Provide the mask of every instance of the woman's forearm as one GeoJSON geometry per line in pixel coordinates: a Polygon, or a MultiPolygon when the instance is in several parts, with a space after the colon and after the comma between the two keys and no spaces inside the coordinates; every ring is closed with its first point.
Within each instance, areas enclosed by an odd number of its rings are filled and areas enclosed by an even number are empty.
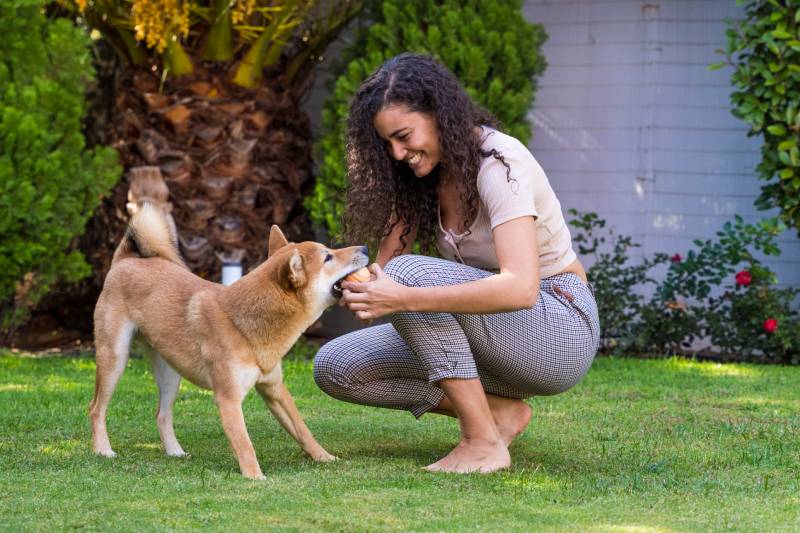
{"type": "Polygon", "coordinates": [[[456,285],[432,287],[404,287],[401,306],[403,311],[426,312],[440,312],[478,314],[514,311],[532,307],[538,298],[539,284],[538,280],[524,281],[510,273],[502,273],[486,278],[456,285]]]}

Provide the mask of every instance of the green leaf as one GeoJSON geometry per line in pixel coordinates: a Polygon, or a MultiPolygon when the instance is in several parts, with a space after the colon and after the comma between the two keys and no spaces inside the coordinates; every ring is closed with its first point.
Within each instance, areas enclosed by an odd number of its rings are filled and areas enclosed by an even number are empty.
{"type": "Polygon", "coordinates": [[[784,126],[779,124],[775,124],[767,127],[767,131],[772,134],[778,136],[782,136],[786,135],[786,130],[784,126]]]}
{"type": "Polygon", "coordinates": [[[781,29],[777,29],[772,32],[773,36],[778,39],[790,39],[794,36],[785,30],[781,29]]]}

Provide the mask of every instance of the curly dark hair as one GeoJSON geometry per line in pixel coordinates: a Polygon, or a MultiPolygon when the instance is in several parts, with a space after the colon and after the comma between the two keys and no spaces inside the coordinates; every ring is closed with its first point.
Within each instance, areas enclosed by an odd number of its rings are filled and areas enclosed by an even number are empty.
{"type": "Polygon", "coordinates": [[[498,129],[497,119],[473,102],[452,73],[433,58],[425,55],[405,53],[388,60],[363,82],[351,102],[347,130],[347,163],[348,185],[344,220],[345,236],[349,242],[365,242],[373,248],[401,222],[409,225],[401,236],[401,248],[395,251],[396,256],[406,246],[410,230],[416,229],[416,240],[424,253],[434,252],[438,217],[437,185],[443,172],[462,186],[461,200],[465,214],[464,226],[468,228],[477,215],[479,199],[477,187],[477,177],[482,159],[491,155],[500,160],[510,172],[510,167],[496,150],[485,151],[481,149],[479,136],[474,133],[475,127],[487,125],[498,129]],[[428,114],[434,118],[438,128],[441,159],[436,168],[425,178],[416,178],[409,166],[393,159],[387,148],[387,142],[380,138],[373,124],[374,116],[387,105],[406,105],[410,111],[428,114]]]}

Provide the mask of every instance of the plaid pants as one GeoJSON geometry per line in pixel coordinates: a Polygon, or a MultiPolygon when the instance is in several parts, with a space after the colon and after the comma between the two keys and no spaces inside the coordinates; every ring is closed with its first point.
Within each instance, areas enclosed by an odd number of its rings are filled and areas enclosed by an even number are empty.
{"type": "MultiPolygon", "coordinates": [[[[596,353],[600,337],[597,307],[590,287],[574,274],[559,274],[542,280],[537,303],[531,308],[510,312],[486,314],[417,313],[409,312],[397,313],[391,317],[391,323],[361,329],[332,340],[321,347],[314,361],[314,379],[322,390],[337,399],[360,404],[407,410],[418,417],[437,406],[445,394],[436,383],[445,378],[479,378],[485,391],[500,396],[514,398],[557,394],[574,386],[589,369],[596,353]]],[[[418,255],[403,255],[393,259],[387,264],[384,272],[397,282],[407,286],[424,287],[452,285],[488,277],[493,273],[455,262],[418,255]]]]}

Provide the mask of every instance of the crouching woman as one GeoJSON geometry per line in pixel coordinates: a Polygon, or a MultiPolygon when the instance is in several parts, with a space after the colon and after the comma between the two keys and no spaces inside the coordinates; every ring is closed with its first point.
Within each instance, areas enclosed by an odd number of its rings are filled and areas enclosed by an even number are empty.
{"type": "Polygon", "coordinates": [[[523,398],[564,392],[579,382],[591,365],[598,346],[599,322],[594,295],[575,251],[559,203],[541,167],[521,141],[499,131],[493,118],[473,103],[453,75],[433,58],[405,53],[386,62],[363,83],[351,103],[347,144],[349,189],[346,206],[348,238],[379,246],[371,282],[345,283],[341,303],[366,323],[386,315],[392,322],[351,332],[324,345],[315,358],[314,374],[317,384],[329,395],[348,402],[409,411],[418,418],[429,411],[458,418],[462,440],[447,456],[425,468],[434,472],[490,472],[510,466],[509,443],[528,426],[533,412],[523,398]],[[441,258],[410,254],[415,241],[426,253],[437,249],[441,258]]]}

